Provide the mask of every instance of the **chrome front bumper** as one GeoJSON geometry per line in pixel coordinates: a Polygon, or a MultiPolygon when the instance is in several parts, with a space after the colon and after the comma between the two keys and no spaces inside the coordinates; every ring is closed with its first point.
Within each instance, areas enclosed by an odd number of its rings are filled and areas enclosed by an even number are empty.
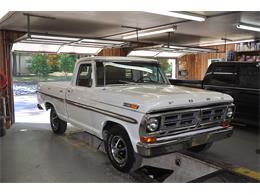
{"type": "Polygon", "coordinates": [[[224,128],[220,126],[219,127],[208,129],[200,130],[171,137],[167,139],[162,140],[158,140],[158,142],[150,144],[144,143],[140,143],[142,142],[137,143],[137,150],[140,155],[144,157],[152,157],[164,154],[175,152],[184,149],[191,148],[191,147],[216,141],[230,137],[233,133],[233,127],[224,128]]]}

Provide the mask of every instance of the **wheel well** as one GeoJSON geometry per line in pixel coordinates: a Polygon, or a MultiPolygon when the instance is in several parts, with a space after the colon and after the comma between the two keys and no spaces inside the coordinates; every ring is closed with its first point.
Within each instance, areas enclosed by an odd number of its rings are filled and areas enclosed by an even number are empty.
{"type": "Polygon", "coordinates": [[[123,130],[128,134],[125,128],[125,126],[124,128],[121,124],[111,121],[106,121],[104,126],[103,129],[102,133],[104,141],[107,137],[107,133],[111,130],[111,127],[117,126],[119,128],[123,130]]]}
{"type": "Polygon", "coordinates": [[[48,110],[53,107],[54,107],[51,103],[47,102],[46,101],[45,106],[46,110],[48,110]]]}

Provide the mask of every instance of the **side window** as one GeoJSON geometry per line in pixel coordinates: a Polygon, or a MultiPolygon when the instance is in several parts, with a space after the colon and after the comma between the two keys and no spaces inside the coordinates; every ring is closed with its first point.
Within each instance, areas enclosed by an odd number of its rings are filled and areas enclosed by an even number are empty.
{"type": "Polygon", "coordinates": [[[91,71],[92,73],[91,64],[82,64],[81,66],[80,64],[79,71],[77,77],[76,85],[79,86],[86,87],[90,87],[92,86],[91,71]]]}
{"type": "Polygon", "coordinates": [[[207,80],[208,84],[212,85],[223,86],[231,86],[235,84],[236,82],[237,73],[236,72],[236,66],[234,65],[228,65],[222,64],[224,65],[215,65],[213,73],[211,76],[211,77],[212,78],[207,80]]]}
{"type": "Polygon", "coordinates": [[[244,64],[240,65],[239,79],[239,83],[240,87],[245,88],[252,88],[259,89],[259,80],[260,68],[255,65],[249,65],[244,64]]]}
{"type": "Polygon", "coordinates": [[[103,63],[99,62],[97,62],[96,65],[96,83],[97,81],[96,85],[99,86],[103,86],[104,84],[104,68],[103,63]]]}

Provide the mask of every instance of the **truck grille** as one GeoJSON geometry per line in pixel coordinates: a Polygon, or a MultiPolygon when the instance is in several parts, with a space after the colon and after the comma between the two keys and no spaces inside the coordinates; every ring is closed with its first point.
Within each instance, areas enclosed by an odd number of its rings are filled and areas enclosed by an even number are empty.
{"type": "Polygon", "coordinates": [[[182,129],[189,130],[194,128],[195,129],[205,126],[215,126],[225,119],[225,115],[227,110],[227,106],[214,106],[216,107],[212,107],[197,109],[193,109],[178,111],[166,113],[161,116],[161,130],[170,130],[176,132],[184,130],[182,129]]]}

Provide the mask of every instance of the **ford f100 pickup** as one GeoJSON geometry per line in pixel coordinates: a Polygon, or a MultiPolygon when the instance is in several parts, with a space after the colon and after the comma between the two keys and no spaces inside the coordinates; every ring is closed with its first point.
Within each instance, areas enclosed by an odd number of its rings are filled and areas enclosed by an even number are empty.
{"type": "Polygon", "coordinates": [[[40,83],[38,87],[38,103],[39,108],[50,109],[50,121],[53,132],[57,134],[63,134],[66,130],[68,122],[85,130],[103,140],[108,157],[114,167],[119,170],[124,172],[128,172],[136,168],[140,165],[142,157],[152,157],[185,149],[197,152],[204,150],[210,146],[214,141],[220,140],[231,136],[233,132],[232,127],[229,125],[233,117],[234,111],[233,100],[231,96],[222,93],[192,88],[171,85],[163,73],[157,60],[140,58],[122,57],[92,57],[88,58],[83,58],[77,61],[71,82],[50,82],[40,83]]]}

